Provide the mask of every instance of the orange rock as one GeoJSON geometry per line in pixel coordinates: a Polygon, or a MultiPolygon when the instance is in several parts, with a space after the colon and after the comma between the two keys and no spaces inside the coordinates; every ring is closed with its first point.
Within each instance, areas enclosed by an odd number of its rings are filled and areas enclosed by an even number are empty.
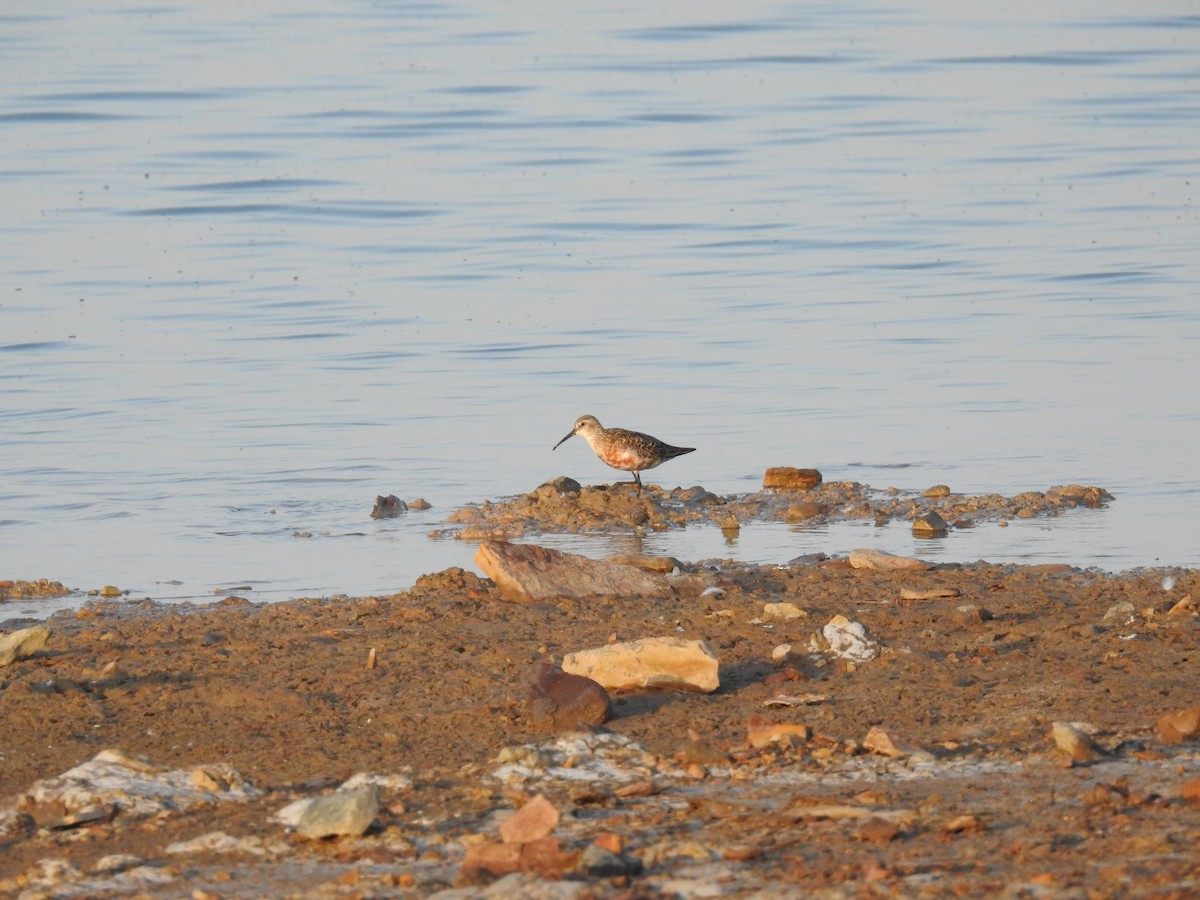
{"type": "Polygon", "coordinates": [[[543,795],[539,795],[524,805],[500,825],[500,833],[505,843],[526,843],[539,840],[550,834],[560,821],[560,813],[543,795]]]}
{"type": "Polygon", "coordinates": [[[752,715],[747,722],[748,740],[751,746],[761,749],[775,743],[786,742],[794,738],[800,742],[807,742],[811,737],[811,729],[809,725],[794,723],[777,723],[765,721],[759,715],[752,715]]]}
{"type": "Polygon", "coordinates": [[[772,467],[767,469],[764,475],[763,488],[779,490],[808,490],[820,484],[823,479],[821,474],[818,470],[810,468],[778,467],[772,467]]]}
{"type": "Polygon", "coordinates": [[[1178,743],[1197,738],[1200,734],[1200,705],[1188,708],[1164,713],[1158,717],[1157,723],[1160,735],[1163,741],[1167,743],[1178,743]]]}

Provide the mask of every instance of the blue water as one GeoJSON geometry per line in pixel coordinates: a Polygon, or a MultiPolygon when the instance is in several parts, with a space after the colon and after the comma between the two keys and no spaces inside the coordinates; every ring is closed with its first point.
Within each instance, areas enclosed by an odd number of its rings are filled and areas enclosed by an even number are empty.
{"type": "MultiPolygon", "coordinates": [[[[187,3],[134,8],[9,3],[0,25],[0,578],[53,578],[83,590],[113,583],[137,596],[183,599],[248,585],[256,598],[398,591],[424,572],[471,563],[472,545],[427,537],[456,506],[525,491],[560,473],[597,483],[613,476],[577,441],[549,450],[583,412],[699,450],[646,476],[726,493],[756,490],[768,465],[817,466],[827,478],[917,490],[942,482],[958,491],[1012,493],[1072,482],[1102,485],[1117,497],[1111,508],[916,541],[904,526],[746,527],[734,543],[705,527],[633,541],[644,551],[771,561],[868,545],[940,560],[1061,561],[1107,569],[1200,564],[1195,449],[1200,443],[1200,19],[1176,3],[1100,4],[1078,1],[1013,7],[935,3],[779,4],[187,3]],[[381,523],[367,516],[376,493],[427,498],[434,509],[381,523]]],[[[556,538],[554,544],[598,555],[634,539],[556,538]]]]}

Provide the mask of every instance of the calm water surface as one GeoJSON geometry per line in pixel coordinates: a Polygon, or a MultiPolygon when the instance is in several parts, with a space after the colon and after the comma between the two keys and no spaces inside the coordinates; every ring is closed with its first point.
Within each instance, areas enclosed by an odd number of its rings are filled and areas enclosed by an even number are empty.
{"type": "MultiPolygon", "coordinates": [[[[583,412],[700,450],[651,473],[652,480],[730,493],[756,490],[767,465],[797,465],[881,487],[1011,493],[1071,482],[1101,484],[1118,497],[1111,508],[916,542],[905,526],[747,527],[732,545],[712,528],[646,537],[643,551],[771,561],[868,545],[940,560],[1061,561],[1107,569],[1200,564],[1196,448],[1200,443],[1200,19],[1180,3],[841,3],[498,4],[486,3],[41,4],[17,0],[0,17],[0,579],[50,577],[84,590],[110,583],[151,598],[210,597],[217,588],[249,587],[254,598],[397,591],[425,572],[470,563],[473,545],[427,537],[456,506],[525,491],[560,473],[597,483],[612,475],[577,441],[549,450],[583,412]],[[381,523],[367,517],[375,494],[428,498],[434,509],[381,523]]],[[[571,537],[552,544],[599,555],[637,540],[571,537]]]]}

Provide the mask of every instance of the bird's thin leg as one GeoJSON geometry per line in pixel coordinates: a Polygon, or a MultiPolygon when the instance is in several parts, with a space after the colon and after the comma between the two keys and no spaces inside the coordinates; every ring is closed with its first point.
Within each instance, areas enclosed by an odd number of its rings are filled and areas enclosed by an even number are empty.
{"type": "Polygon", "coordinates": [[[636,471],[633,473],[636,486],[636,493],[640,495],[642,487],[642,483],[640,477],[640,473],[636,471]]]}

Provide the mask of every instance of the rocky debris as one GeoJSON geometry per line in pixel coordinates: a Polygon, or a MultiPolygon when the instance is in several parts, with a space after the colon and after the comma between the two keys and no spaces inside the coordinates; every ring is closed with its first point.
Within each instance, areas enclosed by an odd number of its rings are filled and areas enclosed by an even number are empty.
{"type": "Polygon", "coordinates": [[[849,562],[854,569],[904,570],[926,570],[932,568],[931,564],[919,559],[904,557],[871,548],[861,548],[850,551],[849,562]]]}
{"type": "Polygon", "coordinates": [[[561,851],[559,842],[552,834],[561,817],[559,812],[543,795],[537,795],[500,824],[501,841],[481,841],[468,844],[461,869],[466,875],[482,869],[494,875],[503,875],[516,872],[534,872],[547,879],[559,880],[570,860],[561,851]]]}
{"type": "Polygon", "coordinates": [[[956,608],[952,615],[952,622],[963,627],[980,624],[993,618],[993,614],[988,610],[972,604],[966,604],[956,608]]]}
{"type": "Polygon", "coordinates": [[[665,579],[633,567],[536,546],[489,540],[481,543],[473,560],[495,584],[505,598],[517,602],[532,602],[563,597],[581,598],[598,595],[617,595],[666,598],[673,595],[673,589],[665,579]]]}
{"type": "Polygon", "coordinates": [[[912,524],[912,531],[915,536],[927,538],[938,537],[943,537],[948,534],[950,526],[936,510],[928,510],[916,516],[912,524]]]}
{"type": "Polygon", "coordinates": [[[1061,722],[1055,722],[1052,726],[1052,736],[1057,748],[1068,755],[1073,762],[1080,763],[1089,763],[1097,761],[1103,757],[1103,752],[1095,743],[1091,736],[1075,723],[1061,722]]]}
{"type": "Polygon", "coordinates": [[[1200,706],[1193,706],[1187,708],[1166,712],[1157,717],[1157,725],[1160,736],[1165,743],[1173,744],[1200,739],[1200,706]]]}
{"type": "Polygon", "coordinates": [[[214,789],[196,786],[193,769],[164,771],[146,762],[132,758],[116,750],[104,750],[91,759],[58,776],[35,782],[25,794],[37,806],[55,804],[70,813],[79,814],[103,810],[109,805],[115,805],[122,815],[148,816],[170,811],[184,810],[221,801],[244,800],[256,797],[261,794],[233,770],[222,764],[210,767],[222,773],[223,784],[214,789]]]}
{"type": "Polygon", "coordinates": [[[698,523],[731,529],[757,521],[799,522],[868,519],[885,526],[890,520],[911,520],[918,536],[936,536],[951,528],[970,528],[982,522],[1050,516],[1075,508],[1101,508],[1113,497],[1101,488],[1075,485],[1053,487],[1044,492],[1026,491],[1010,496],[953,494],[944,485],[917,492],[894,489],[878,490],[856,482],[824,482],[817,470],[779,467],[767,469],[763,490],[756,493],[718,496],[698,486],[667,491],[650,485],[639,496],[625,484],[584,488],[564,477],[545,483],[530,493],[462,508],[448,516],[446,534],[463,539],[512,538],[531,532],[631,532],[660,531],[698,523]]]}
{"type": "Polygon", "coordinates": [[[27,658],[44,648],[51,634],[50,627],[43,625],[38,625],[8,633],[0,637],[0,667],[7,666],[18,660],[27,658]]]}
{"type": "Polygon", "coordinates": [[[765,471],[763,482],[763,490],[788,491],[807,491],[822,483],[823,479],[821,473],[817,470],[812,468],[772,467],[765,471]]]}
{"type": "Polygon", "coordinates": [[[304,809],[296,826],[296,833],[311,840],[339,836],[359,836],[365,833],[373,823],[381,808],[380,787],[376,784],[370,784],[352,789],[341,789],[330,794],[313,799],[304,809]]]}
{"type": "Polygon", "coordinates": [[[32,581],[0,579],[0,601],[56,598],[70,594],[71,590],[65,587],[59,582],[43,578],[32,581]]]}
{"type": "Polygon", "coordinates": [[[712,692],[719,688],[718,658],[705,641],[683,639],[675,637],[653,637],[568,653],[563,659],[562,667],[565,672],[586,676],[610,690],[627,691],[654,689],[712,692]]]}
{"type": "Polygon", "coordinates": [[[865,627],[859,622],[853,621],[841,615],[835,615],[821,630],[812,635],[809,646],[814,652],[827,653],[855,663],[867,662],[876,658],[881,651],[880,645],[866,635],[865,627]]]}
{"type": "Polygon", "coordinates": [[[637,876],[643,872],[644,866],[642,860],[635,856],[606,848],[595,842],[587,847],[581,854],[578,865],[580,870],[590,878],[616,878],[637,876]]]}
{"type": "Polygon", "coordinates": [[[611,711],[611,701],[604,687],[590,678],[566,672],[558,666],[548,663],[541,663],[532,669],[526,701],[531,725],[541,730],[567,730],[582,726],[598,726],[607,721],[611,711]]]}
{"type": "Polygon", "coordinates": [[[370,514],[371,518],[395,518],[406,512],[409,507],[405,502],[394,495],[380,496],[376,497],[373,508],[370,514]]]}

